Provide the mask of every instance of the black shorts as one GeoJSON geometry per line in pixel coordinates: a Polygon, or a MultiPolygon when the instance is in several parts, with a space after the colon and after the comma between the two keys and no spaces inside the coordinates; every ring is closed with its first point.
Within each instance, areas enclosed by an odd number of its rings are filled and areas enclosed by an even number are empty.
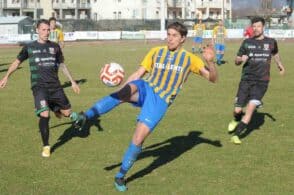
{"type": "Polygon", "coordinates": [[[70,102],[69,101],[62,88],[58,89],[35,88],[34,88],[33,91],[34,100],[35,106],[35,111],[36,115],[38,115],[42,112],[49,109],[53,111],[54,112],[56,112],[60,110],[66,110],[71,108],[70,102]]]}
{"type": "Polygon", "coordinates": [[[235,106],[238,107],[242,107],[246,106],[248,102],[254,102],[256,105],[258,107],[262,105],[262,101],[261,101],[267,90],[268,86],[268,82],[256,81],[241,81],[239,84],[239,86],[235,101],[235,106]]]}

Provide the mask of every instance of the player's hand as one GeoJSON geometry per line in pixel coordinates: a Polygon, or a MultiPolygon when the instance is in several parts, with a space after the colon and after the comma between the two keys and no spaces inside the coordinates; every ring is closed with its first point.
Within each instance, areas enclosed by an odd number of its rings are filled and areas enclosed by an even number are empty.
{"type": "Polygon", "coordinates": [[[80,89],[77,83],[76,82],[72,82],[72,86],[71,86],[74,92],[78,94],[80,93],[80,89]]]}
{"type": "Polygon", "coordinates": [[[278,66],[279,72],[279,73],[282,77],[285,73],[285,68],[282,66],[278,66]]]}
{"type": "Polygon", "coordinates": [[[1,79],[0,82],[0,88],[4,88],[6,86],[8,79],[9,78],[5,77],[1,79]]]}
{"type": "Polygon", "coordinates": [[[213,62],[214,58],[215,58],[215,54],[214,50],[211,45],[206,45],[208,46],[203,48],[203,53],[202,55],[204,59],[208,62],[213,62]]]}
{"type": "Polygon", "coordinates": [[[249,57],[246,55],[242,55],[241,58],[242,62],[245,63],[248,59],[249,57]]]}

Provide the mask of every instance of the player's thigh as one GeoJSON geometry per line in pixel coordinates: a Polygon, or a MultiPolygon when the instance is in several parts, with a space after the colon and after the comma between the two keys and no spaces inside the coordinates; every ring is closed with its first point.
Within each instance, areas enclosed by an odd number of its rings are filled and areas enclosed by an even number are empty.
{"type": "Polygon", "coordinates": [[[248,102],[248,98],[250,94],[250,83],[249,83],[245,81],[241,81],[239,84],[238,90],[236,95],[235,102],[235,107],[242,107],[246,106],[247,102],[248,102]]]}
{"type": "Polygon", "coordinates": [[[150,131],[154,131],[153,130],[161,120],[165,114],[168,108],[168,104],[163,100],[156,94],[155,95],[153,91],[146,95],[141,111],[137,119],[137,121],[143,123],[148,127],[149,127],[150,131]]]}
{"type": "Polygon", "coordinates": [[[249,99],[249,103],[250,102],[254,104],[258,107],[262,106],[263,102],[262,104],[262,99],[264,96],[266,92],[268,87],[268,83],[266,83],[260,82],[262,83],[257,83],[251,87],[250,95],[249,99]]]}
{"type": "MultiPolygon", "coordinates": [[[[36,88],[34,89],[33,90],[33,95],[35,107],[35,114],[38,116],[40,116],[41,113],[47,111],[49,112],[49,108],[48,97],[49,95],[47,90],[40,88],[36,88]]],[[[46,117],[45,115],[44,117],[46,117]]]]}
{"type": "Polygon", "coordinates": [[[59,90],[55,90],[51,92],[50,91],[50,95],[48,99],[50,109],[54,112],[58,112],[59,111],[63,113],[67,112],[69,111],[66,111],[71,109],[71,105],[68,98],[67,98],[66,94],[65,94],[63,89],[57,89],[59,90]]]}

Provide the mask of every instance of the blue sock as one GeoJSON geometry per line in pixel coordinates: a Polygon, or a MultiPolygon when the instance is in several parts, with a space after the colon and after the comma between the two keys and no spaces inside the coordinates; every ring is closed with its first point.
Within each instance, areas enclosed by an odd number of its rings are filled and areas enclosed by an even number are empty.
{"type": "Polygon", "coordinates": [[[216,58],[218,62],[221,60],[222,56],[222,54],[216,54],[216,58]]]}
{"type": "Polygon", "coordinates": [[[86,117],[89,119],[100,116],[101,115],[106,113],[111,110],[115,107],[120,103],[120,100],[115,98],[111,96],[107,96],[98,101],[89,109],[85,112],[86,117]]]}
{"type": "Polygon", "coordinates": [[[116,175],[115,177],[118,178],[123,178],[126,174],[127,172],[132,166],[136,160],[138,156],[141,152],[142,148],[142,146],[138,146],[132,143],[131,143],[128,148],[123,158],[122,163],[120,170],[116,175]]]}
{"type": "Polygon", "coordinates": [[[222,60],[224,55],[225,54],[220,54],[220,60],[222,60]]]}

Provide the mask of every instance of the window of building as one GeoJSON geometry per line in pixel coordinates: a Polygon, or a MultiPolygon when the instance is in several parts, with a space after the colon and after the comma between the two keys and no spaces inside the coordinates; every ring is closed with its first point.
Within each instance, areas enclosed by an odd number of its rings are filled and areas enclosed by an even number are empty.
{"type": "Polygon", "coordinates": [[[119,10],[118,15],[118,19],[121,19],[121,12],[119,10]]]}
{"type": "Polygon", "coordinates": [[[113,12],[113,18],[116,19],[117,19],[117,12],[113,12]]]}
{"type": "Polygon", "coordinates": [[[62,3],[65,3],[65,0],[62,0],[62,3]]]}

